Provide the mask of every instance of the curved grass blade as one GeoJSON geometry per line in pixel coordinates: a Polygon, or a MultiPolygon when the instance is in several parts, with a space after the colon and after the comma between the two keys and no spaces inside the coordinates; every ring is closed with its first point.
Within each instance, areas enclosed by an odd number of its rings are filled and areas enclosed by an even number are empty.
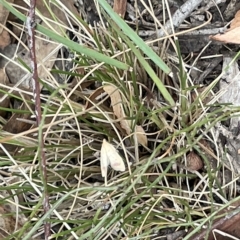
{"type": "Polygon", "coordinates": [[[137,34],[136,32],[132,30],[118,14],[114,12],[112,8],[110,6],[106,1],[107,0],[98,0],[98,1],[105,11],[108,13],[111,18],[122,30],[146,55],[147,56],[164,72],[167,74],[171,74],[171,70],[163,61],[153,50],[153,49],[146,44],[137,34]]]}
{"type": "MultiPolygon", "coordinates": [[[[66,38],[58,34],[57,34],[50,30],[38,24],[37,24],[36,28],[37,30],[51,38],[51,39],[63,44],[69,48],[75,51],[85,55],[100,62],[103,62],[110,65],[124,70],[128,70],[129,66],[126,64],[117,60],[100,53],[91,49],[81,45],[66,38]]],[[[0,0],[0,4],[1,4],[5,7],[13,14],[21,20],[25,22],[26,20],[26,16],[21,13],[8,3],[4,0],[0,0]]]]}

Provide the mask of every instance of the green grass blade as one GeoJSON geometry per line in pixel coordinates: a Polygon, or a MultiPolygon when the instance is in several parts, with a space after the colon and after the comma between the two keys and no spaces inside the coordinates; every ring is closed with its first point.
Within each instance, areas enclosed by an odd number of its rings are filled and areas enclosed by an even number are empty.
{"type": "Polygon", "coordinates": [[[115,13],[108,3],[104,0],[98,0],[98,1],[100,4],[109,15],[113,21],[117,24],[128,37],[142,50],[160,69],[167,74],[171,73],[171,70],[162,60],[153,50],[153,49],[146,44],[137,34],[137,33],[133,31],[117,13],[115,13]]]}
{"type": "MultiPolygon", "coordinates": [[[[165,86],[159,78],[152,68],[145,59],[142,55],[141,53],[128,38],[127,36],[122,33],[119,28],[114,26],[115,25],[114,23],[112,24],[119,36],[123,39],[135,55],[144,68],[156,85],[166,101],[172,106],[176,105],[175,104],[175,102],[165,86]]],[[[144,44],[146,45],[145,42],[144,44]]],[[[158,58],[160,59],[159,56],[158,58]]]]}
{"type": "MultiPolygon", "coordinates": [[[[51,38],[51,39],[63,44],[73,50],[82,54],[83,54],[100,62],[103,62],[116,67],[124,70],[128,70],[129,66],[126,64],[117,60],[100,53],[91,49],[74,42],[58,34],[57,34],[50,30],[38,24],[37,24],[36,28],[37,30],[51,38]]],[[[4,0],[0,0],[0,3],[21,20],[25,22],[27,17],[18,11],[12,6],[4,0]]]]}

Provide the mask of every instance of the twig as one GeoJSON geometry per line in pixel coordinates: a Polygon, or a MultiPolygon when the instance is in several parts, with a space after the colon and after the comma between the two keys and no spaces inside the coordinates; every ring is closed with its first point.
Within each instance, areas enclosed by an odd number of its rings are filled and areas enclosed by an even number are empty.
{"type": "Polygon", "coordinates": [[[196,13],[197,14],[199,14],[203,12],[207,11],[211,8],[215,6],[216,8],[217,6],[217,5],[221,3],[225,3],[227,1],[225,0],[216,0],[214,1],[209,1],[206,5],[206,6],[200,8],[196,13]]]}
{"type": "Polygon", "coordinates": [[[219,212],[219,215],[227,212],[227,215],[218,219],[217,218],[209,230],[209,228],[204,229],[199,233],[197,233],[195,234],[188,239],[193,240],[199,240],[204,239],[205,235],[206,237],[208,232],[211,235],[207,238],[210,240],[212,240],[214,239],[212,231],[215,229],[222,230],[220,231],[226,232],[224,231],[230,232],[234,232],[234,229],[238,229],[237,224],[239,223],[240,217],[240,206],[238,205],[234,210],[230,211],[228,209],[224,209],[219,212]]]}
{"type": "MultiPolygon", "coordinates": [[[[198,36],[215,35],[220,33],[220,34],[225,32],[226,30],[226,28],[225,27],[222,27],[218,28],[210,28],[194,30],[188,29],[174,35],[179,35],[181,34],[183,36],[198,36]]],[[[154,35],[156,31],[152,30],[140,30],[139,32],[139,36],[144,37],[146,37],[154,35]]]]}
{"type": "Polygon", "coordinates": [[[171,21],[169,19],[167,22],[164,26],[164,30],[162,29],[158,30],[157,33],[157,37],[160,37],[158,38],[165,36],[166,33],[171,34],[173,31],[172,27],[177,28],[178,28],[183,21],[191,14],[194,9],[195,9],[201,4],[202,0],[187,0],[173,15],[171,21]]]}
{"type": "Polygon", "coordinates": [[[212,71],[215,67],[219,65],[219,63],[223,60],[222,57],[218,57],[218,58],[213,59],[202,74],[199,77],[196,81],[195,83],[198,84],[202,84],[207,75],[212,72],[212,71]]]}
{"type": "MultiPolygon", "coordinates": [[[[37,67],[37,63],[35,47],[35,25],[36,27],[35,18],[35,14],[36,0],[31,0],[30,5],[29,12],[27,17],[26,24],[28,32],[28,41],[30,52],[30,56],[32,75],[32,79],[31,83],[33,88],[33,96],[35,103],[35,110],[37,126],[41,126],[42,117],[41,110],[40,89],[40,85],[38,77],[37,67]]],[[[38,148],[39,161],[41,164],[41,170],[44,187],[43,205],[44,213],[45,214],[50,210],[49,195],[47,189],[47,172],[46,159],[44,149],[43,134],[41,129],[40,127],[38,132],[39,136],[39,150],[38,148]]],[[[50,235],[50,224],[51,223],[47,222],[44,225],[45,235],[45,239],[48,240],[50,235]]]]}

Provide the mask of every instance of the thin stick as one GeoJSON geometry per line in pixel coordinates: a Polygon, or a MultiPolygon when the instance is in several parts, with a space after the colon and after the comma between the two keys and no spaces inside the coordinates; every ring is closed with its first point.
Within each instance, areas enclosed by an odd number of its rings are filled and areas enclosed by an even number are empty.
{"type": "Polygon", "coordinates": [[[166,24],[164,25],[164,29],[161,29],[157,31],[157,36],[158,38],[162,37],[166,35],[166,31],[169,34],[173,33],[173,31],[172,27],[177,28],[178,28],[183,21],[191,14],[193,10],[197,8],[202,2],[202,0],[188,0],[174,13],[171,20],[168,20],[166,24]]]}
{"type": "MultiPolygon", "coordinates": [[[[31,0],[30,3],[29,13],[28,14],[26,24],[28,32],[28,41],[30,52],[30,59],[31,63],[32,77],[31,81],[29,85],[33,87],[33,96],[35,103],[35,110],[37,126],[39,127],[38,136],[39,134],[39,146],[38,151],[39,161],[41,164],[40,170],[42,177],[44,188],[43,199],[43,203],[44,215],[50,210],[49,195],[47,189],[47,172],[46,159],[44,150],[43,133],[41,127],[42,115],[41,110],[40,89],[40,85],[38,77],[37,64],[36,54],[35,47],[35,29],[36,25],[35,18],[35,14],[36,0],[31,0]]],[[[45,234],[45,239],[48,240],[50,235],[50,227],[51,227],[49,222],[45,222],[44,226],[45,234]]]]}

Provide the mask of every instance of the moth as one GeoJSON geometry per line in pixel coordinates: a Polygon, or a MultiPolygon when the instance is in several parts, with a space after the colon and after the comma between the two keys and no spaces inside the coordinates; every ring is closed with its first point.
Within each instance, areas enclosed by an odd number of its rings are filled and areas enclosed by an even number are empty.
{"type": "Polygon", "coordinates": [[[115,147],[104,139],[102,143],[101,151],[101,155],[100,160],[102,177],[107,177],[107,170],[109,165],[116,171],[125,171],[125,165],[122,158],[121,157],[115,147]]]}

